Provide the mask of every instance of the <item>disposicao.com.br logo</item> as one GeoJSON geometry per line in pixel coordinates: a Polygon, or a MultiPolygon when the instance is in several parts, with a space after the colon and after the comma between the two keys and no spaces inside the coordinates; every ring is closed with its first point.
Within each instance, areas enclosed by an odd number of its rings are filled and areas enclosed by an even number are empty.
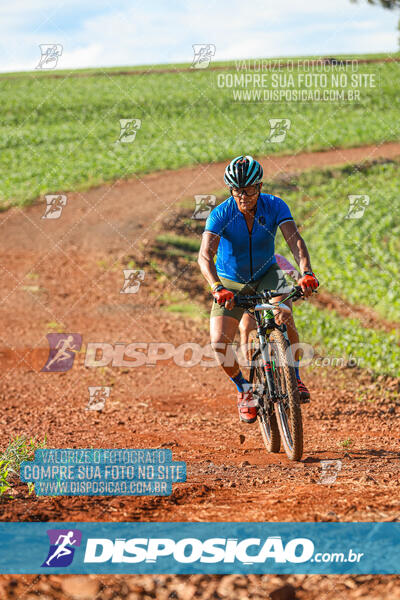
{"type": "Polygon", "coordinates": [[[203,540],[196,538],[184,538],[177,541],[169,538],[136,538],[128,539],[120,538],[113,540],[105,538],[88,538],[84,559],[84,563],[104,563],[110,561],[114,563],[138,563],[142,562],[155,563],[160,558],[165,558],[169,557],[176,562],[185,564],[197,562],[206,563],[233,563],[237,561],[247,564],[262,563],[271,558],[277,563],[283,563],[287,562],[300,563],[310,560],[314,552],[314,543],[308,538],[296,538],[289,541],[284,545],[280,536],[271,536],[263,540],[259,538],[249,538],[241,540],[228,538],[211,538],[203,540]]]}
{"type": "Polygon", "coordinates": [[[270,536],[264,539],[252,537],[239,540],[235,538],[210,538],[203,540],[192,537],[176,540],[169,538],[117,538],[113,540],[108,538],[89,538],[87,542],[84,559],[84,563],[105,563],[110,561],[114,563],[157,563],[158,559],[168,559],[180,564],[201,563],[233,563],[237,562],[247,565],[262,564],[269,560],[277,564],[289,563],[296,564],[309,562],[316,563],[359,563],[364,554],[356,552],[350,548],[347,553],[343,552],[320,552],[314,553],[315,548],[312,540],[308,538],[293,538],[284,545],[281,536],[270,536]]]}
{"type": "MultiPolygon", "coordinates": [[[[103,568],[108,572],[114,572],[116,565],[137,565],[137,569],[143,569],[141,565],[148,564],[152,573],[165,568],[167,572],[185,572],[190,565],[202,565],[205,572],[218,572],[222,564],[227,565],[224,570],[237,569],[246,572],[246,566],[259,565],[267,572],[276,565],[293,565],[292,569],[301,568],[307,563],[316,565],[330,563],[330,570],[340,569],[339,563],[360,563],[363,553],[355,552],[351,547],[347,551],[335,552],[315,552],[314,542],[307,537],[283,538],[279,535],[264,537],[201,537],[188,536],[180,538],[158,537],[144,537],[89,537],[79,552],[78,562],[87,565],[84,572],[96,572],[103,568]]],[[[75,548],[81,545],[82,532],[76,529],[53,529],[47,531],[50,542],[50,547],[46,558],[40,567],[68,567],[73,562],[75,548]]]]}

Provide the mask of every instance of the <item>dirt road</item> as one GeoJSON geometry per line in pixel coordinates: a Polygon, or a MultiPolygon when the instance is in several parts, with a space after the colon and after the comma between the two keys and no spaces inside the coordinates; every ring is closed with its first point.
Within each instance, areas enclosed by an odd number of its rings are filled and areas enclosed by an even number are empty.
{"type": "MultiPolygon", "coordinates": [[[[1,502],[1,520],[42,521],[391,521],[399,519],[400,499],[398,406],[392,397],[400,390],[398,381],[390,382],[392,394],[386,394],[387,381],[372,382],[367,374],[348,369],[314,369],[303,376],[312,393],[312,403],[304,408],[305,449],[303,462],[290,463],[283,454],[267,455],[257,425],[239,424],[233,389],[216,368],[178,366],[173,360],[161,361],[154,367],[92,369],[84,366],[84,352],[77,355],[73,368],[65,374],[40,372],[48,353],[46,334],[51,331],[80,332],[85,347],[88,342],[168,342],[177,346],[187,342],[208,343],[207,305],[199,303],[199,319],[191,320],[167,311],[172,296],[179,296],[178,282],[160,277],[155,270],[148,272],[137,294],[121,294],[123,270],[132,260],[139,264],[151,246],[155,220],[175,202],[194,193],[208,193],[220,186],[221,165],[210,165],[181,171],[150,175],[141,181],[119,182],[110,190],[106,187],[72,195],[60,220],[42,220],[43,206],[39,204],[24,211],[12,210],[1,215],[0,260],[3,272],[0,310],[2,375],[0,380],[2,448],[16,435],[47,437],[47,446],[59,448],[90,447],[117,448],[172,447],[174,459],[187,462],[187,483],[175,484],[171,497],[49,498],[27,497],[26,485],[16,485],[14,499],[1,502]],[[112,392],[102,412],[86,411],[89,397],[88,386],[109,385],[112,392]],[[323,484],[321,465],[323,458],[342,461],[335,484],[323,484]],[[361,390],[373,401],[360,401],[361,390]]],[[[400,154],[400,145],[388,144],[378,149],[368,148],[275,158],[265,163],[268,176],[278,169],[297,170],[313,166],[400,154]]],[[[370,579],[369,589],[380,589],[383,578],[370,579]]],[[[25,588],[20,577],[14,587],[19,595],[25,588]]],[[[326,598],[339,598],[333,587],[326,590],[326,598]]],[[[358,582],[353,590],[349,583],[347,598],[360,589],[358,582]]],[[[300,579],[292,580],[298,590],[301,596],[300,579]]],[[[386,578],[384,584],[389,590],[393,578],[386,578]]],[[[3,579],[8,594],[10,578],[3,579]]],[[[28,590],[37,588],[32,578],[28,590]]]]}

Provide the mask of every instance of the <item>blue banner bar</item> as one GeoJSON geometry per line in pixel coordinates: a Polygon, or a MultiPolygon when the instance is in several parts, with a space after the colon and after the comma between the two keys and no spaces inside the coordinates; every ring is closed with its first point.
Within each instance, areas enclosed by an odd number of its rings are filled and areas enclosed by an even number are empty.
{"type": "Polygon", "coordinates": [[[199,573],[222,574],[269,574],[400,574],[400,523],[126,523],[26,523],[0,523],[0,574],[71,573],[130,574],[188,574],[199,573]]]}

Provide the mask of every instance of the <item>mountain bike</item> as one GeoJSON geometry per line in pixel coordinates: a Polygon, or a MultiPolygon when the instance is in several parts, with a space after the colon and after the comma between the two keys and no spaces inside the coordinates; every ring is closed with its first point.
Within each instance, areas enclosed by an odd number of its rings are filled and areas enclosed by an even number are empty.
{"type": "MultiPolygon", "coordinates": [[[[269,452],[276,453],[280,451],[281,441],[289,459],[295,461],[300,460],[303,452],[303,430],[301,408],[293,357],[291,351],[286,325],[278,325],[275,321],[273,311],[278,306],[283,310],[291,310],[281,302],[275,305],[268,302],[275,297],[282,296],[282,292],[273,292],[265,290],[257,295],[244,295],[236,294],[234,300],[236,305],[244,308],[256,319],[258,347],[252,353],[249,379],[253,390],[253,399],[258,409],[258,419],[264,443],[269,452]]],[[[304,296],[300,286],[293,286],[284,299],[295,301],[304,296]]]]}

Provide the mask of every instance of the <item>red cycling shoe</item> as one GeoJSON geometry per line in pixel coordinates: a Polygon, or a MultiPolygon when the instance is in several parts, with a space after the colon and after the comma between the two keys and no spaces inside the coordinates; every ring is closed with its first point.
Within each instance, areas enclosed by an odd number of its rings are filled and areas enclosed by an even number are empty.
{"type": "Polygon", "coordinates": [[[300,399],[300,402],[305,403],[309,402],[310,398],[310,394],[309,391],[303,382],[298,378],[297,379],[298,387],[300,399]]]}
{"type": "Polygon", "coordinates": [[[257,418],[257,407],[252,404],[254,404],[252,391],[250,390],[246,392],[238,392],[238,401],[237,401],[239,413],[240,421],[250,424],[255,422],[257,418]]]}

